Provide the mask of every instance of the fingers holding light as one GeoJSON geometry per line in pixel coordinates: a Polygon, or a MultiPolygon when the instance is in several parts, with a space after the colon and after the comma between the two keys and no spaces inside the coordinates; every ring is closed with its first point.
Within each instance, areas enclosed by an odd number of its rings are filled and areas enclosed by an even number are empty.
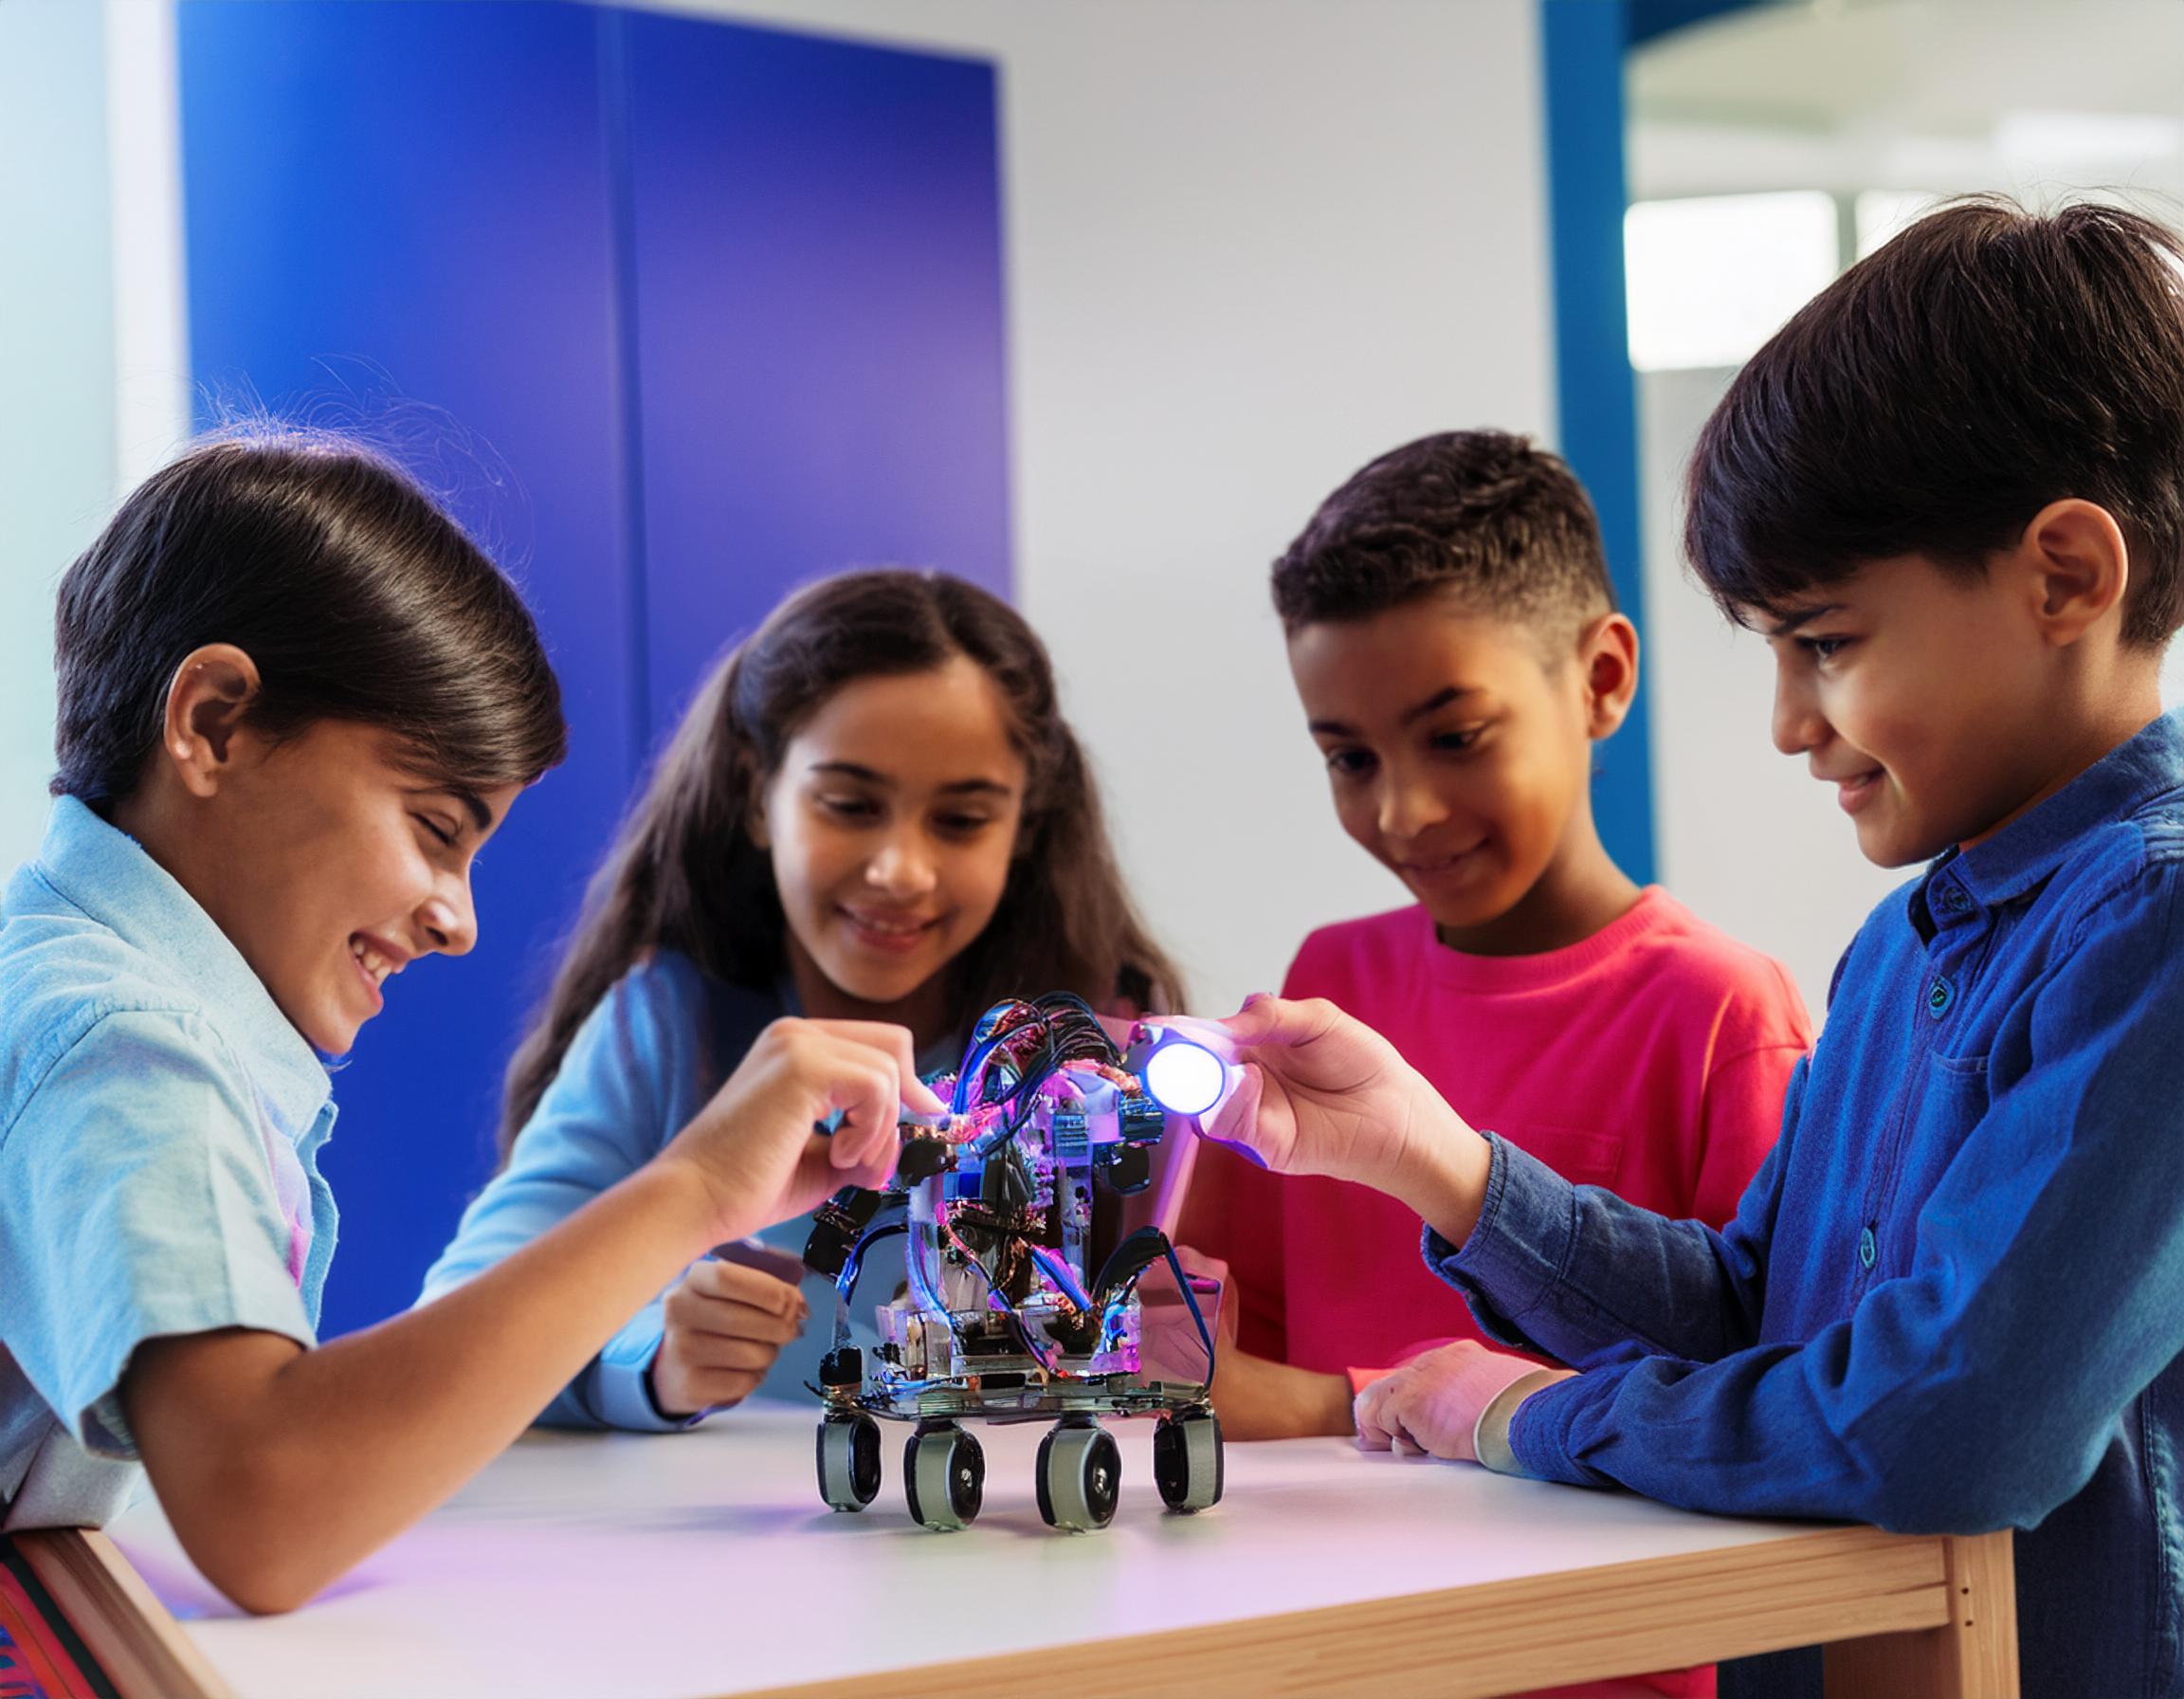
{"type": "Polygon", "coordinates": [[[1169,1113],[1197,1119],[1211,1113],[1231,1091],[1241,1076],[1241,1069],[1204,1039],[1171,1026],[1146,1024],[1139,1028],[1139,1038],[1129,1058],[1130,1067],[1143,1081],[1148,1094],[1169,1113]]]}

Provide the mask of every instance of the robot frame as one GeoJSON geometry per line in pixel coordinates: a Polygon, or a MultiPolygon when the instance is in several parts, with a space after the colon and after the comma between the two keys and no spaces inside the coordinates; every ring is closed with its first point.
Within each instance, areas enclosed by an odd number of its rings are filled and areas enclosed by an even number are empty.
{"type": "Polygon", "coordinates": [[[1128,1234],[1090,1271],[1095,1183],[1123,1196],[1144,1191],[1152,1179],[1151,1154],[1172,1126],[1210,1110],[1226,1087],[1227,1067],[1210,1048],[1154,1019],[1138,1020],[1122,1048],[1080,997],[1055,994],[996,1004],[977,1021],[959,1070],[932,1082],[950,1110],[939,1118],[904,1114],[898,1168],[884,1191],[847,1187],[818,1210],[805,1264],[836,1282],[835,1339],[820,1368],[817,1471],[822,1500],[837,1511],[860,1511],[877,1497],[883,1470],[878,1418],[914,1422],[902,1464],[909,1512],[928,1529],[966,1527],[983,1505],[984,1452],[963,1420],[1056,1420],[1038,1450],[1037,1504],[1047,1525],[1074,1532],[1105,1527],[1118,1507],[1121,1454],[1101,1416],[1159,1415],[1153,1444],[1156,1483],[1167,1507],[1186,1514],[1211,1507],[1224,1492],[1222,1429],[1209,1400],[1216,1335],[1165,1233],[1149,1225],[1128,1234]],[[1141,1351],[1139,1278],[1164,1261],[1206,1355],[1203,1379],[1149,1379],[1141,1351]],[[897,1233],[905,1237],[906,1289],[879,1309],[881,1338],[872,1365],[848,1339],[849,1307],[868,1248],[897,1233]]]}

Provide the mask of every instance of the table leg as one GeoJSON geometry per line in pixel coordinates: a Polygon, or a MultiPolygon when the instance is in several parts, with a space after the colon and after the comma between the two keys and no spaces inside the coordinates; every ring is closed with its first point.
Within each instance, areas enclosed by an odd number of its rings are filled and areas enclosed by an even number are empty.
{"type": "Polygon", "coordinates": [[[1945,1543],[1949,1596],[1956,1607],[1950,1620],[1939,1627],[1845,1640],[1829,1645],[1824,1655],[1829,1699],[1864,1699],[1876,1695],[1931,1696],[1935,1699],[2016,1699],[2019,1694],[2014,1579],[2011,1535],[2007,1531],[1984,1536],[1949,1538],[1945,1543]]]}

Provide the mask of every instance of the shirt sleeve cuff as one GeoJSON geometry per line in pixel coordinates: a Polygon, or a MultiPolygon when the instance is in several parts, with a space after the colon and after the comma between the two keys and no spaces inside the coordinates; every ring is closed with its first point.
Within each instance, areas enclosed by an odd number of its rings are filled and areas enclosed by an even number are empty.
{"type": "Polygon", "coordinates": [[[697,1426],[703,1418],[703,1411],[688,1416],[666,1416],[658,1408],[650,1384],[649,1368],[664,1335],[658,1305],[650,1306],[610,1340],[588,1373],[592,1403],[600,1420],[611,1429],[654,1433],[677,1432],[697,1426]]]}
{"type": "Polygon", "coordinates": [[[1533,1393],[1568,1376],[1568,1372],[1541,1368],[1506,1385],[1482,1411],[1474,1427],[1473,1449],[1477,1461],[1495,1473],[1529,1477],[1529,1472],[1516,1456],[1509,1440],[1511,1423],[1520,1405],[1533,1393]]]}
{"type": "Polygon", "coordinates": [[[1464,1246],[1458,1249],[1428,1224],[1422,1235],[1422,1251],[1428,1267],[1465,1297],[1482,1329],[1498,1342],[1536,1352],[1544,1349],[1521,1329],[1521,1322],[1560,1278],[1574,1240],[1575,1195],[1573,1185],[1543,1163],[1489,1131],[1490,1165],[1486,1194],[1477,1224],[1464,1246]]]}

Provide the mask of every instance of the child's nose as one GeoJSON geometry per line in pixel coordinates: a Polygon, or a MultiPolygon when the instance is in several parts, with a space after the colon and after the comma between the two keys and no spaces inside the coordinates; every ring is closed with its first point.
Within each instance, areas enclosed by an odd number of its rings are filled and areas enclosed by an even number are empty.
{"type": "Polygon", "coordinates": [[[1446,819],[1448,811],[1437,794],[1425,781],[1396,776],[1387,784],[1380,798],[1379,824],[1383,836],[1398,839],[1411,838],[1446,819]]]}
{"type": "Polygon", "coordinates": [[[1781,754],[1793,756],[1807,753],[1826,740],[1827,726],[1810,697],[1798,683],[1778,671],[1771,728],[1774,743],[1781,754]]]}
{"type": "Polygon", "coordinates": [[[917,895],[930,889],[935,882],[934,860],[915,835],[906,835],[886,843],[867,865],[866,878],[874,886],[894,895],[917,895]]]}
{"type": "Polygon", "coordinates": [[[465,879],[458,892],[435,894],[419,912],[419,923],[437,952],[453,956],[464,955],[474,948],[478,939],[478,926],[472,896],[465,879]]]}

